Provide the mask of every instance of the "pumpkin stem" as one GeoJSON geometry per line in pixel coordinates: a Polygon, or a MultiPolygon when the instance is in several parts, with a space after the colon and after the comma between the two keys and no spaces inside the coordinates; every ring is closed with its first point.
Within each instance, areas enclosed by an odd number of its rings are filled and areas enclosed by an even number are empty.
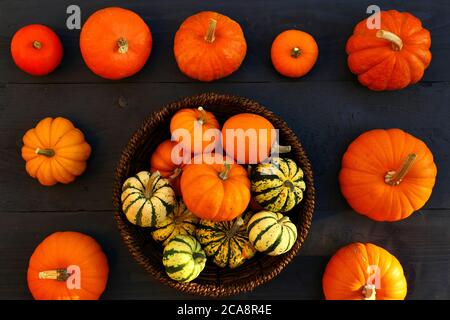
{"type": "Polygon", "coordinates": [[[33,47],[36,49],[41,49],[42,47],[42,45],[40,41],[36,40],[34,41],[33,42],[33,47]]]}
{"type": "Polygon", "coordinates": [[[289,153],[291,150],[291,146],[282,146],[276,143],[272,146],[271,151],[271,153],[276,153],[280,154],[285,153],[289,153]]]}
{"type": "Polygon", "coordinates": [[[387,40],[391,42],[392,48],[395,51],[399,51],[401,50],[403,46],[403,42],[402,39],[395,34],[391,32],[384,30],[378,30],[376,34],[376,37],[382,39],[387,40]]]}
{"type": "Polygon", "coordinates": [[[236,218],[231,228],[226,232],[226,236],[228,239],[233,237],[240,228],[244,223],[244,221],[240,215],[238,218],[236,218]]]}
{"type": "Polygon", "coordinates": [[[181,174],[182,170],[182,169],[178,167],[176,168],[175,169],[172,175],[169,176],[169,179],[174,179],[176,178],[181,174]]]}
{"type": "Polygon", "coordinates": [[[278,224],[281,224],[289,220],[290,220],[288,216],[284,216],[276,222],[280,223],[278,224]]]}
{"type": "Polygon", "coordinates": [[[213,43],[215,39],[215,31],[217,24],[217,20],[213,19],[210,19],[210,21],[207,32],[204,38],[206,42],[211,43],[213,43]]]}
{"type": "Polygon", "coordinates": [[[125,38],[121,37],[117,40],[118,51],[120,54],[124,54],[127,53],[128,49],[128,42],[125,38]]]}
{"type": "Polygon", "coordinates": [[[38,277],[40,279],[49,280],[66,281],[70,276],[70,275],[67,271],[67,269],[57,269],[55,270],[50,270],[39,272],[38,277]]]}
{"type": "Polygon", "coordinates": [[[292,181],[288,180],[285,180],[283,184],[284,186],[289,188],[292,192],[294,191],[295,187],[292,181]]]}
{"type": "Polygon", "coordinates": [[[376,300],[376,289],[375,285],[371,284],[367,284],[363,287],[362,291],[363,297],[364,295],[364,300],[376,300]]]}
{"type": "Polygon", "coordinates": [[[206,257],[203,254],[199,253],[195,253],[194,251],[193,256],[193,257],[196,263],[198,264],[202,264],[206,261],[206,257]]]}
{"type": "Polygon", "coordinates": [[[410,153],[406,158],[400,168],[396,171],[388,171],[386,175],[385,176],[385,183],[390,184],[388,185],[394,186],[399,185],[412,167],[414,162],[417,158],[417,154],[413,153],[410,153]]]}
{"type": "Polygon", "coordinates": [[[206,120],[207,116],[206,112],[202,106],[201,106],[197,108],[200,113],[200,118],[198,120],[199,124],[202,125],[206,123],[206,120]]]}
{"type": "Polygon", "coordinates": [[[231,169],[231,165],[230,164],[225,162],[224,165],[224,169],[219,174],[219,178],[223,180],[226,180],[228,177],[229,173],[231,169]]]}
{"type": "Polygon", "coordinates": [[[301,55],[301,51],[298,47],[294,47],[291,51],[291,57],[296,58],[297,58],[301,55]]]}
{"type": "Polygon", "coordinates": [[[154,171],[156,172],[152,173],[147,182],[147,183],[145,187],[144,195],[146,199],[150,199],[153,194],[153,190],[155,186],[155,184],[159,181],[160,175],[159,171],[154,171]]]}
{"type": "Polygon", "coordinates": [[[51,156],[52,158],[55,154],[55,151],[52,149],[48,148],[44,149],[36,148],[35,153],[39,155],[43,155],[50,158],[51,156]]]}

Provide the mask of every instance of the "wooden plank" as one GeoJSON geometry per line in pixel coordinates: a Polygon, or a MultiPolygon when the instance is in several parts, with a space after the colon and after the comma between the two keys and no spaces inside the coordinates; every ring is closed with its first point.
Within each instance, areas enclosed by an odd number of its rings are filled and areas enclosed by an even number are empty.
{"type": "MultiPolygon", "coordinates": [[[[159,2],[142,0],[124,4],[114,0],[96,1],[81,0],[76,3],[81,7],[83,21],[96,10],[104,7],[120,5],[138,12],[151,27],[154,39],[153,50],[149,61],[142,72],[124,82],[192,82],[179,72],[173,57],[173,37],[180,24],[187,16],[202,10],[215,10],[231,16],[241,24],[245,33],[248,45],[248,54],[240,70],[235,74],[220,82],[286,82],[319,81],[356,81],[349,71],[346,65],[345,43],[357,22],[367,17],[366,8],[373,3],[369,0],[357,1],[341,0],[337,1],[317,0],[297,1],[259,0],[214,2],[174,0],[159,2]],[[272,67],[269,54],[272,41],[279,32],[291,28],[298,28],[314,34],[320,49],[320,55],[317,65],[308,76],[300,80],[291,81],[278,75],[272,67]]],[[[39,78],[26,75],[14,66],[8,50],[0,50],[0,82],[17,83],[33,83],[48,82],[52,83],[109,82],[101,79],[91,73],[84,64],[80,55],[78,41],[79,31],[66,29],[66,8],[74,2],[67,0],[56,1],[44,0],[38,2],[16,1],[0,1],[0,47],[6,49],[14,32],[24,25],[31,23],[42,23],[53,27],[62,40],[65,52],[63,63],[58,70],[49,76],[39,78]]],[[[449,46],[450,20],[450,6],[447,0],[429,1],[412,0],[394,4],[387,0],[380,0],[376,3],[383,9],[397,9],[411,12],[420,18],[432,34],[432,46],[433,60],[424,77],[423,81],[449,81],[450,67],[447,60],[449,46]]]]}
{"type": "Polygon", "coordinates": [[[287,121],[301,139],[315,170],[315,183],[318,191],[317,208],[321,210],[344,210],[348,208],[339,191],[337,179],[341,158],[349,143],[364,131],[375,128],[399,127],[423,139],[434,153],[439,172],[435,191],[425,207],[429,209],[450,208],[450,191],[447,187],[450,183],[449,169],[450,143],[448,101],[450,93],[450,83],[439,83],[417,86],[397,92],[373,93],[351,82],[329,83],[303,82],[299,83],[220,84],[214,83],[206,87],[202,84],[126,84],[104,85],[84,84],[62,85],[6,85],[5,107],[0,118],[0,193],[0,211],[34,211],[111,210],[113,172],[123,147],[132,133],[139,127],[144,117],[171,101],[208,90],[240,95],[257,100],[287,121]],[[46,188],[27,176],[20,153],[22,135],[45,116],[67,116],[84,131],[94,150],[86,173],[74,183],[46,188]],[[118,107],[118,97],[123,97],[127,104],[125,108],[118,107]],[[28,200],[22,201],[25,194],[28,200]]]}

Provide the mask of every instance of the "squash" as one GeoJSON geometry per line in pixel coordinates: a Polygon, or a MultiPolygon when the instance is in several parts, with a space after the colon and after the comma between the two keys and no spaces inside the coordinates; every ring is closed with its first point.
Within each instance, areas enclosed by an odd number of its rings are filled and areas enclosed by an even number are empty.
{"type": "Polygon", "coordinates": [[[32,24],[20,28],[14,35],[11,42],[11,54],[15,64],[23,71],[35,76],[42,76],[47,75],[56,69],[60,65],[63,55],[63,48],[60,40],[56,33],[53,30],[46,26],[38,24],[32,24]]]}
{"type": "Polygon", "coordinates": [[[145,171],[141,171],[134,176],[127,179],[123,184],[121,197],[122,207],[124,213],[129,221],[136,225],[144,227],[159,227],[166,219],[168,214],[170,214],[176,205],[176,198],[175,193],[168,180],[161,177],[158,171],[153,173],[145,171]]]}
{"type": "Polygon", "coordinates": [[[198,217],[202,219],[217,221],[228,221],[233,219],[242,214],[248,206],[250,199],[250,181],[244,168],[234,163],[232,159],[225,157],[220,161],[210,162],[209,159],[204,159],[199,163],[198,159],[201,155],[193,159],[193,163],[185,165],[181,179],[181,188],[183,199],[188,209],[198,217]]]}
{"type": "Polygon", "coordinates": [[[348,40],[346,46],[346,51],[348,55],[348,65],[351,72],[357,75],[360,83],[372,90],[397,90],[418,82],[423,76],[425,69],[429,66],[432,56],[430,51],[431,39],[429,31],[423,27],[420,20],[408,12],[399,12],[395,10],[380,11],[381,29],[368,29],[367,18],[357,24],[352,35],[348,40]]]}
{"type": "Polygon", "coordinates": [[[132,76],[142,69],[150,55],[152,47],[152,37],[151,32],[148,26],[139,15],[129,10],[117,7],[109,7],[97,11],[89,17],[83,26],[80,35],[80,47],[83,59],[90,70],[98,76],[108,79],[117,80],[132,76]]]}
{"type": "Polygon", "coordinates": [[[203,247],[208,257],[213,258],[214,263],[220,267],[226,267],[235,268],[243,264],[247,259],[251,259],[254,255],[256,251],[248,240],[247,230],[247,223],[251,216],[251,212],[247,212],[231,221],[218,222],[207,220],[201,220],[196,232],[197,238],[203,247]]]}
{"type": "Polygon", "coordinates": [[[164,247],[163,256],[163,263],[166,273],[172,279],[181,282],[189,282],[197,278],[200,273],[204,269],[206,262],[206,256],[199,243],[193,236],[180,234],[175,237],[164,247]]]}
{"type": "Polygon", "coordinates": [[[207,153],[212,152],[220,147],[220,126],[214,115],[200,106],[201,107],[190,109],[181,109],[175,113],[170,122],[170,131],[172,136],[172,140],[180,143],[183,148],[183,155],[187,156],[191,154],[207,153]]]}
{"type": "Polygon", "coordinates": [[[357,212],[377,221],[398,221],[406,218],[425,204],[431,195],[434,186],[437,173],[437,169],[433,159],[433,155],[424,142],[413,136],[399,129],[391,129],[387,130],[375,129],[364,133],[352,142],[343,156],[342,165],[339,177],[341,191],[351,207],[357,212]]]}
{"type": "Polygon", "coordinates": [[[85,140],[84,134],[80,130],[76,128],[70,120],[60,117],[54,118],[48,117],[38,122],[37,126],[27,131],[23,137],[23,146],[21,150],[22,157],[26,162],[26,170],[30,176],[38,180],[42,185],[51,186],[60,183],[67,184],[75,180],[75,178],[83,173],[86,168],[86,163],[91,153],[91,147],[85,140]]]}
{"type": "Polygon", "coordinates": [[[301,202],[303,198],[303,193],[306,189],[306,185],[303,179],[303,171],[296,164],[293,160],[286,158],[272,158],[271,163],[265,163],[254,166],[251,171],[251,189],[254,200],[267,210],[275,212],[289,212],[293,207],[301,202]]]}
{"type": "Polygon", "coordinates": [[[174,53],[176,61],[181,72],[191,78],[203,81],[210,81],[219,79],[228,76],[238,69],[245,58],[247,47],[243,32],[239,24],[235,21],[226,16],[216,12],[204,11],[188,17],[181,25],[176,33],[174,41],[174,53]]]}
{"type": "Polygon", "coordinates": [[[271,59],[274,67],[282,75],[293,78],[297,78],[305,75],[312,69],[316,62],[318,57],[318,47],[314,38],[309,34],[303,31],[297,30],[286,30],[279,34],[272,43],[271,52],[271,59]]]}
{"type": "Polygon", "coordinates": [[[288,217],[281,214],[268,211],[261,211],[252,216],[248,223],[247,229],[249,240],[257,251],[273,256],[280,255],[289,251],[295,243],[297,238],[297,227],[292,223],[288,217]]]}
{"type": "Polygon", "coordinates": [[[152,236],[155,241],[163,242],[164,246],[168,244],[174,237],[180,234],[195,235],[196,227],[199,219],[188,210],[185,205],[181,199],[179,199],[176,204],[173,211],[168,214],[163,222],[159,224],[157,228],[152,232],[152,236]]]}
{"type": "Polygon", "coordinates": [[[29,261],[27,276],[28,287],[34,299],[39,300],[97,300],[105,290],[108,278],[109,270],[107,258],[99,244],[90,236],[77,232],[66,231],[68,232],[56,232],[46,237],[35,249],[29,261]]]}
{"type": "Polygon", "coordinates": [[[351,243],[337,251],[329,261],[323,276],[323,292],[327,300],[403,300],[407,293],[407,282],[401,265],[397,258],[386,250],[380,247],[370,243],[351,243]]]}

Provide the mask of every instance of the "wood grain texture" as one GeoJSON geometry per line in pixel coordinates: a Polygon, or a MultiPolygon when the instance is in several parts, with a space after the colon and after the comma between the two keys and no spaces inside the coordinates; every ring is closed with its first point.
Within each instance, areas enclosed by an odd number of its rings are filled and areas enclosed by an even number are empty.
{"type": "Polygon", "coordinates": [[[138,75],[120,82],[105,81],[92,74],[82,61],[78,46],[78,32],[65,29],[66,8],[73,1],[63,0],[22,1],[0,0],[0,150],[0,295],[0,299],[31,299],[26,284],[26,270],[29,257],[37,244],[47,235],[58,230],[74,230],[84,232],[96,238],[104,248],[110,261],[111,277],[103,299],[167,299],[192,298],[158,283],[135,263],[123,245],[112,217],[112,192],[113,172],[123,146],[145,117],[165,104],[188,95],[211,91],[240,95],[256,100],[285,119],[299,137],[313,164],[317,194],[317,206],[310,234],[297,259],[276,279],[239,298],[280,299],[322,299],[321,277],[329,257],[340,247],[354,241],[373,242],[386,248],[399,258],[407,274],[410,299],[449,299],[450,241],[450,110],[450,66],[447,61],[450,51],[450,2],[443,0],[377,1],[383,10],[393,8],[413,12],[431,32],[433,60],[421,83],[398,92],[372,92],[359,85],[346,66],[345,43],[355,24],[366,16],[365,11],[370,1],[326,0],[286,1],[269,0],[187,1],[183,0],[126,2],[118,0],[76,1],[81,8],[83,22],[93,11],[106,6],[119,5],[140,13],[152,29],[154,40],[153,52],[148,63],[138,75]],[[406,220],[396,223],[377,223],[352,212],[340,194],[337,178],[342,155],[351,141],[367,129],[399,127],[424,140],[433,152],[438,169],[437,184],[430,200],[423,209],[406,220]],[[193,13],[205,9],[217,10],[229,15],[242,24],[248,43],[248,54],[241,69],[230,77],[214,83],[198,83],[187,78],[178,71],[172,52],[173,36],[182,20],[193,13]],[[70,185],[45,188],[27,176],[20,153],[22,135],[45,116],[64,116],[70,118],[84,133],[93,150],[86,173],[70,185]],[[28,76],[15,67],[9,55],[9,39],[19,27],[31,23],[44,23],[55,29],[62,39],[65,51],[63,62],[54,74],[39,78],[28,76]],[[271,66],[269,55],[270,44],[277,33],[288,28],[299,28],[312,33],[319,43],[319,62],[309,75],[299,80],[289,80],[278,75],[271,66]]]}

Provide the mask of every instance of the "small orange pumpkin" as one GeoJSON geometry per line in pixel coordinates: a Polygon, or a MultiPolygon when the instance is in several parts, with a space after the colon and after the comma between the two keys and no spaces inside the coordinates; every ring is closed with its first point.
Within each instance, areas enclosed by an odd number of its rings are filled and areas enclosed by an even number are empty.
{"type": "Polygon", "coordinates": [[[26,170],[30,176],[37,179],[43,185],[48,186],[55,185],[57,182],[66,184],[74,181],[76,177],[82,174],[86,168],[86,162],[90,155],[91,151],[90,145],[86,142],[83,134],[79,129],[75,128],[70,120],[60,117],[55,118],[47,117],[39,122],[36,127],[27,131],[23,138],[22,156],[26,163],[26,170]]]}
{"type": "Polygon", "coordinates": [[[35,300],[98,300],[106,287],[109,270],[108,261],[99,244],[91,237],[81,233],[80,232],[57,232],[50,235],[43,240],[37,247],[30,258],[27,277],[29,289],[35,300]]]}
{"type": "Polygon", "coordinates": [[[327,300],[403,300],[407,293],[407,282],[401,265],[397,258],[384,249],[373,244],[353,243],[338,250],[328,263],[322,279],[324,295],[327,300]]]}
{"type": "Polygon", "coordinates": [[[312,69],[316,62],[318,57],[318,47],[316,42],[310,34],[299,30],[286,30],[278,35],[273,42],[271,49],[271,59],[274,66],[277,71],[284,76],[295,78],[300,77],[308,73],[312,69]]]}
{"type": "Polygon", "coordinates": [[[174,43],[174,55],[180,70],[186,75],[194,79],[202,81],[210,81],[222,78],[228,76],[239,68],[246,55],[247,46],[242,29],[238,23],[226,16],[216,12],[208,11],[204,11],[188,17],[181,25],[175,36],[174,43]]]}
{"type": "Polygon", "coordinates": [[[356,74],[360,83],[372,90],[395,90],[404,88],[409,85],[417,82],[423,77],[424,71],[430,64],[432,56],[430,51],[431,39],[429,31],[423,27],[420,20],[408,12],[399,12],[395,10],[380,11],[380,29],[368,29],[368,18],[358,23],[355,28],[353,34],[349,39],[346,45],[346,49],[348,56],[348,65],[352,73],[356,74]]]}
{"type": "Polygon", "coordinates": [[[181,179],[181,188],[183,199],[187,208],[199,218],[216,221],[229,221],[237,217],[245,211],[250,201],[250,181],[248,177],[247,172],[242,166],[235,164],[231,158],[227,157],[222,157],[218,155],[210,156],[199,161],[198,158],[205,155],[199,155],[193,159],[191,164],[188,164],[184,167],[181,179]]]}
{"type": "Polygon", "coordinates": [[[431,195],[437,173],[437,169],[433,159],[433,155],[424,142],[399,129],[391,129],[387,130],[377,129],[363,133],[351,143],[343,157],[339,180],[342,193],[352,208],[357,212],[377,221],[396,221],[406,218],[425,204],[431,195]]]}

